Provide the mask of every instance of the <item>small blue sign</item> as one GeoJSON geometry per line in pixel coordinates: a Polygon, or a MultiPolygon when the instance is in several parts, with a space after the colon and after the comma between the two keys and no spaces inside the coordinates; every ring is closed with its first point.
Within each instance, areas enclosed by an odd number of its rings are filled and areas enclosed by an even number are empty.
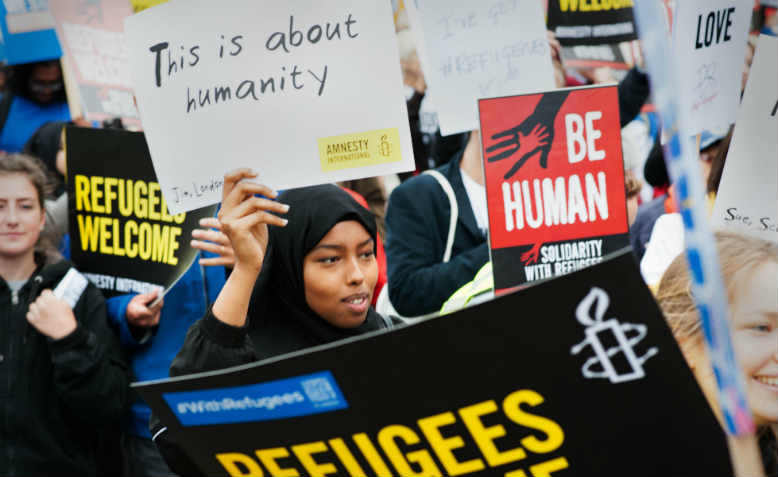
{"type": "Polygon", "coordinates": [[[0,32],[4,44],[2,50],[3,59],[10,65],[56,59],[61,57],[62,53],[51,16],[48,11],[48,2],[44,0],[27,0],[11,2],[3,0],[0,3],[0,32]]]}
{"type": "Polygon", "coordinates": [[[166,393],[162,396],[183,426],[193,426],[212,425],[280,419],[328,412],[349,408],[330,371],[324,371],[291,378],[244,386],[181,392],[166,393]]]}

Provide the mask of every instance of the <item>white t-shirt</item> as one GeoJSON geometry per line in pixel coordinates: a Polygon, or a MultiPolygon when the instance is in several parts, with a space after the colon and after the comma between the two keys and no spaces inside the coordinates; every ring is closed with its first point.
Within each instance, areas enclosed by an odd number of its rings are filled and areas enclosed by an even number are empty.
{"type": "Polygon", "coordinates": [[[682,218],[679,213],[662,214],[656,221],[643,257],[640,263],[641,272],[645,282],[650,286],[657,286],[665,272],[675,258],[684,251],[684,230],[682,218]]]}
{"type": "Polygon", "coordinates": [[[486,237],[489,225],[487,204],[484,186],[479,184],[472,179],[460,168],[460,172],[464,186],[476,220],[477,226],[486,237]]]}

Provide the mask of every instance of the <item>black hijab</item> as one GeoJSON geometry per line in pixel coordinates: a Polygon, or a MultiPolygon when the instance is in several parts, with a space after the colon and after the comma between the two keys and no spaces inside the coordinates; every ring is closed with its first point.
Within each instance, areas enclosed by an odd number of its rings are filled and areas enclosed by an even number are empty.
{"type": "Polygon", "coordinates": [[[285,217],[289,220],[287,227],[270,227],[269,245],[260,275],[254,290],[249,311],[249,334],[260,359],[335,341],[387,327],[385,320],[370,307],[364,322],[356,328],[346,329],[334,327],[313,311],[306,302],[303,275],[303,262],[305,257],[338,222],[354,220],[362,225],[375,242],[376,238],[376,224],[372,213],[360,205],[346,192],[334,185],[329,184],[289,190],[283,193],[277,199],[291,207],[285,217]]]}

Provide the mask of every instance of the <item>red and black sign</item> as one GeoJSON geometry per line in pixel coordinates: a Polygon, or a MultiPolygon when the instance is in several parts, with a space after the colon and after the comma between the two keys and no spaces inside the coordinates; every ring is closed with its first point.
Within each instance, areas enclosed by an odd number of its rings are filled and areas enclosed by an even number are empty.
{"type": "Polygon", "coordinates": [[[618,102],[616,86],[601,86],[480,100],[479,104],[490,233],[490,243],[495,289],[503,290],[541,279],[557,276],[597,263],[606,255],[628,245],[628,228],[618,102]]]}
{"type": "Polygon", "coordinates": [[[633,0],[548,0],[547,30],[553,31],[560,42],[563,46],[608,44],[629,41],[637,39],[637,31],[635,27],[633,12],[633,0]]]}

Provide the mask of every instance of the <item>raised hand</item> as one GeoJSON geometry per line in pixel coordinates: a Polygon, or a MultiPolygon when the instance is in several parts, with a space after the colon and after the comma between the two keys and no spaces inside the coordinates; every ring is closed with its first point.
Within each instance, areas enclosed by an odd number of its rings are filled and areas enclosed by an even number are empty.
{"type": "Polygon", "coordinates": [[[235,263],[235,255],[229,239],[222,231],[222,226],[218,219],[210,217],[199,220],[199,225],[205,229],[196,229],[192,231],[192,237],[191,246],[197,249],[210,252],[219,255],[218,257],[202,258],[199,260],[199,264],[205,266],[225,266],[229,268],[233,267],[235,263]]]}
{"type": "Polygon", "coordinates": [[[282,214],[289,210],[289,206],[269,199],[255,196],[259,194],[268,197],[275,198],[278,194],[266,186],[250,181],[258,175],[249,169],[238,169],[225,175],[224,182],[222,207],[219,212],[218,217],[222,231],[229,239],[235,259],[235,266],[250,270],[257,274],[261,268],[268,245],[268,225],[283,227],[288,221],[270,212],[282,214]]]}

